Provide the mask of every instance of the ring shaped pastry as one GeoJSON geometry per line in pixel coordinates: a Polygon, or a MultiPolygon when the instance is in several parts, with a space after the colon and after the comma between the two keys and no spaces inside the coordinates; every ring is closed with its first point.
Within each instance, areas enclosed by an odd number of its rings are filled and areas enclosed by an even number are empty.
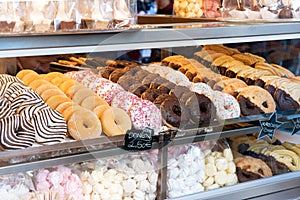
{"type": "Polygon", "coordinates": [[[110,108],[105,110],[100,117],[103,127],[103,132],[108,136],[122,135],[126,133],[128,131],[127,130],[131,129],[131,120],[130,118],[125,111],[119,108],[116,108],[112,107],[110,108]]]}
{"type": "Polygon", "coordinates": [[[107,105],[108,107],[108,103],[103,99],[95,95],[91,96],[90,96],[86,98],[82,101],[80,105],[85,108],[90,109],[88,110],[92,110],[98,106],[103,105],[107,105]]]}
{"type": "Polygon", "coordinates": [[[42,99],[46,102],[50,97],[57,95],[66,96],[62,91],[57,88],[55,89],[49,89],[44,91],[41,95],[42,99]]]}
{"type": "Polygon", "coordinates": [[[32,81],[28,86],[34,90],[35,90],[40,86],[44,84],[51,84],[47,81],[42,79],[39,79],[32,81]]]}
{"type": "Polygon", "coordinates": [[[71,99],[64,95],[53,95],[55,96],[51,96],[46,102],[49,106],[50,108],[54,109],[62,103],[67,102],[71,102],[71,99]]]}
{"type": "Polygon", "coordinates": [[[74,139],[79,140],[90,139],[99,137],[101,135],[102,129],[101,124],[95,113],[87,109],[81,107],[77,107],[73,112],[69,120],[68,121],[68,129],[69,133],[74,139]]]}

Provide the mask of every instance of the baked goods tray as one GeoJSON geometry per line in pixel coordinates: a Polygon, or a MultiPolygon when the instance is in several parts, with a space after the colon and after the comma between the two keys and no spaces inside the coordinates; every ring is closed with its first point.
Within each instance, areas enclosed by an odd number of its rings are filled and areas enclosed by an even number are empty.
{"type": "MultiPolygon", "coordinates": [[[[48,167],[53,166],[53,162],[58,165],[63,164],[68,164],[93,159],[129,153],[124,148],[124,135],[108,137],[104,136],[95,139],[91,139],[79,141],[70,140],[62,143],[46,146],[37,146],[25,149],[0,152],[0,175],[22,171],[26,171],[43,167],[48,167]]],[[[259,120],[265,120],[270,118],[271,114],[249,116],[226,120],[221,123],[220,122],[211,124],[210,126],[198,128],[181,130],[168,130],[164,131],[159,135],[153,136],[152,145],[152,149],[160,148],[168,144],[175,145],[185,144],[207,140],[212,140],[234,136],[255,133],[260,131],[259,120]]],[[[300,117],[300,111],[289,111],[278,114],[278,120],[287,120],[300,117]]],[[[289,123],[287,127],[292,126],[289,123]]]]}
{"type": "Polygon", "coordinates": [[[171,15],[138,15],[137,17],[137,21],[136,23],[140,25],[145,24],[165,24],[180,23],[184,23],[201,22],[218,22],[220,21],[214,18],[187,18],[179,17],[171,15]]]}

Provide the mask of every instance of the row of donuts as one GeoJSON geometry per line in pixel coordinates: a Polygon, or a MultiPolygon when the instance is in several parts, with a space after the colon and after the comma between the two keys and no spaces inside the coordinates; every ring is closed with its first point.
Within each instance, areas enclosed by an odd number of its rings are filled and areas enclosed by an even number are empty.
{"type": "MultiPolygon", "coordinates": [[[[81,83],[88,88],[89,88],[100,97],[104,99],[112,108],[120,109],[129,116],[131,121],[134,128],[139,130],[145,127],[149,127],[153,129],[157,134],[160,130],[162,125],[162,119],[161,114],[154,104],[148,100],[144,100],[124,90],[120,85],[101,77],[93,72],[86,70],[88,71],[75,71],[66,73],[66,77],[67,76],[81,83]]],[[[116,123],[124,123],[124,120],[121,119],[121,121],[116,123]]]]}
{"type": "Polygon", "coordinates": [[[61,113],[64,117],[68,125],[68,132],[73,139],[80,140],[95,138],[100,136],[103,131],[108,136],[120,134],[125,134],[126,131],[131,128],[131,122],[128,115],[120,109],[110,107],[107,103],[88,88],[61,73],[53,72],[43,75],[39,75],[31,70],[22,70],[16,75],[21,79],[30,87],[38,92],[46,103],[51,107],[61,113]],[[115,121],[120,122],[117,124],[108,123],[115,121]]]}
{"type": "Polygon", "coordinates": [[[255,135],[244,135],[242,136],[237,136],[229,138],[229,142],[232,149],[235,155],[235,161],[237,169],[237,174],[239,178],[239,182],[243,182],[253,180],[289,172],[292,171],[296,171],[300,170],[300,150],[299,145],[294,144],[289,142],[281,142],[275,139],[271,141],[261,140],[256,139],[255,135]]]}
{"type": "MultiPolygon", "coordinates": [[[[184,79],[179,80],[180,78],[174,83],[159,75],[148,71],[139,66],[129,67],[125,65],[121,66],[119,61],[114,61],[113,63],[109,62],[107,66],[99,68],[99,74],[105,78],[107,78],[119,84],[126,90],[134,94],[143,99],[153,102],[159,109],[161,113],[164,125],[174,128],[196,127],[209,124],[211,122],[215,120],[216,109],[213,103],[206,95],[193,92],[188,89],[188,87],[182,86],[190,83],[184,79]]],[[[175,76],[171,72],[169,76],[175,76]]]]}
{"type": "Polygon", "coordinates": [[[21,149],[30,147],[37,143],[47,145],[61,142],[65,139],[67,131],[67,125],[62,115],[47,105],[43,100],[39,94],[34,91],[29,87],[25,86],[19,78],[1,73],[0,78],[0,144],[1,150],[6,150],[21,149]]]}
{"type": "MultiPolygon", "coordinates": [[[[266,113],[274,112],[276,108],[275,102],[270,94],[265,90],[257,86],[249,86],[243,81],[237,78],[230,78],[223,76],[204,66],[196,60],[192,59],[188,59],[182,56],[179,55],[175,56],[170,56],[162,60],[162,64],[171,68],[176,69],[187,77],[191,81],[198,84],[201,83],[209,85],[214,90],[218,90],[233,96],[238,102],[240,109],[240,113],[242,116],[255,115],[266,113]]],[[[221,95],[217,95],[216,97],[218,100],[221,95]]],[[[224,103],[220,105],[227,105],[224,103]]],[[[222,94],[217,92],[216,92],[217,94],[222,94]]]]}
{"type": "Polygon", "coordinates": [[[230,78],[237,78],[244,81],[248,85],[256,85],[268,90],[276,102],[277,110],[294,110],[300,108],[300,101],[299,101],[297,89],[290,89],[293,88],[298,88],[299,77],[297,77],[289,70],[277,64],[267,63],[264,58],[247,52],[242,53],[235,49],[230,48],[223,45],[208,45],[203,47],[201,51],[195,53],[195,58],[204,65],[230,78]]]}

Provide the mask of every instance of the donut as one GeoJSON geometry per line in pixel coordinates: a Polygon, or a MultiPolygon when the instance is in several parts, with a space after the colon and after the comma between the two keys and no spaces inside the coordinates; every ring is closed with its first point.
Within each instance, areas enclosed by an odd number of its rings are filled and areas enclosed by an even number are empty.
{"type": "Polygon", "coordinates": [[[173,72],[171,72],[166,75],[165,78],[173,83],[177,85],[188,86],[190,86],[190,82],[188,78],[183,74],[179,72],[175,71],[173,72]]]}
{"type": "Polygon", "coordinates": [[[144,70],[140,70],[134,74],[134,77],[141,82],[142,82],[143,79],[150,74],[148,71],[144,70]]]}
{"type": "Polygon", "coordinates": [[[214,95],[213,102],[216,108],[216,112],[217,118],[223,120],[225,119],[236,118],[240,116],[240,106],[236,99],[231,95],[218,91],[214,91],[214,95]]]}
{"type": "Polygon", "coordinates": [[[75,85],[75,81],[72,79],[67,78],[66,80],[59,85],[60,90],[62,90],[65,94],[69,88],[74,85],[75,85]]]}
{"type": "Polygon", "coordinates": [[[155,80],[156,78],[161,77],[159,75],[155,74],[149,74],[145,77],[144,78],[142,81],[142,84],[147,86],[148,88],[150,86],[151,82],[155,80]]]}
{"type": "Polygon", "coordinates": [[[58,87],[58,86],[64,82],[65,78],[66,77],[56,77],[54,78],[50,81],[53,85],[54,85],[58,87]]]}
{"type": "Polygon", "coordinates": [[[30,74],[34,74],[38,75],[36,72],[30,69],[24,69],[20,71],[16,74],[16,77],[22,80],[25,75],[30,74]]]}
{"type": "Polygon", "coordinates": [[[28,90],[30,89],[21,83],[17,82],[9,82],[1,86],[0,87],[0,96],[2,96],[8,99],[10,98],[12,94],[18,91],[23,90],[28,90]]]}
{"type": "Polygon", "coordinates": [[[113,67],[105,66],[107,67],[103,67],[99,69],[99,74],[104,78],[109,79],[110,74],[117,68],[113,67]]]}
{"type": "Polygon", "coordinates": [[[41,79],[37,79],[37,80],[32,81],[28,86],[34,90],[36,91],[36,89],[40,86],[44,84],[49,84],[49,82],[45,80],[41,79]]]}
{"type": "Polygon", "coordinates": [[[85,88],[87,88],[80,83],[77,83],[76,81],[76,84],[70,87],[69,88],[66,92],[65,94],[70,98],[73,99],[74,94],[80,89],[85,88]]]}
{"type": "Polygon", "coordinates": [[[126,70],[124,69],[117,69],[113,71],[109,76],[109,80],[115,83],[117,83],[117,82],[121,76],[123,76],[126,72],[126,70]]]}
{"type": "Polygon", "coordinates": [[[81,81],[81,82],[84,86],[89,87],[89,83],[90,84],[95,81],[95,80],[99,78],[100,77],[92,72],[88,73],[81,81]]]}
{"type": "Polygon", "coordinates": [[[57,89],[57,87],[49,83],[47,84],[43,84],[37,87],[35,91],[40,95],[45,91],[51,89],[57,89]]]}
{"type": "Polygon", "coordinates": [[[50,108],[46,108],[48,109],[43,109],[39,111],[33,115],[32,120],[34,126],[35,134],[35,140],[40,143],[47,144],[53,144],[58,143],[64,141],[65,138],[67,133],[67,127],[66,122],[63,117],[60,113],[50,108]]]}
{"type": "Polygon", "coordinates": [[[44,76],[43,79],[44,79],[50,82],[54,79],[58,77],[63,78],[64,78],[64,74],[60,72],[50,72],[44,76]]]}
{"type": "Polygon", "coordinates": [[[35,141],[35,132],[33,124],[28,120],[24,117],[19,115],[12,115],[14,116],[9,116],[1,119],[0,122],[0,135],[1,133],[0,142],[0,146],[5,149],[11,149],[9,150],[18,149],[23,149],[29,147],[33,145],[35,141]]]}
{"type": "Polygon", "coordinates": [[[172,98],[171,96],[167,98],[161,103],[160,110],[162,117],[163,123],[169,127],[173,128],[177,128],[185,126],[190,117],[187,109],[183,104],[182,106],[177,98],[173,96],[172,98]]]}
{"type": "Polygon", "coordinates": [[[149,127],[153,129],[156,133],[161,128],[162,118],[160,111],[153,103],[147,100],[137,99],[132,101],[133,102],[128,112],[129,115],[131,119],[133,125],[135,129],[141,130],[145,127],[149,127]]]}
{"type": "Polygon", "coordinates": [[[117,93],[114,97],[111,103],[112,108],[113,107],[117,107],[122,109],[126,112],[128,113],[129,110],[135,101],[140,101],[142,100],[135,95],[129,92],[125,91],[120,91],[122,92],[117,93]]]}
{"type": "Polygon", "coordinates": [[[55,89],[50,89],[46,90],[42,93],[41,94],[42,99],[46,102],[50,97],[57,95],[66,96],[62,91],[57,88],[55,89]]]}
{"type": "Polygon", "coordinates": [[[158,96],[153,102],[159,109],[160,107],[160,106],[163,102],[164,101],[168,98],[177,98],[173,95],[167,94],[162,94],[158,96]]]}
{"type": "Polygon", "coordinates": [[[108,103],[104,100],[101,98],[95,95],[87,97],[81,102],[81,104],[80,105],[85,108],[89,110],[93,110],[96,107],[100,105],[108,105],[108,103]]]}
{"type": "MultiPolygon", "coordinates": [[[[110,106],[108,105],[99,105],[93,109],[93,111],[97,116],[99,120],[101,120],[101,116],[105,110],[110,108],[110,106]]],[[[102,124],[106,122],[101,122],[102,124]]]]}
{"type": "Polygon", "coordinates": [[[66,122],[68,122],[74,111],[74,110],[78,109],[82,108],[81,107],[77,105],[72,102],[70,103],[73,103],[61,112],[63,113],[61,113],[64,118],[66,122]]]}
{"type": "Polygon", "coordinates": [[[110,84],[104,84],[99,86],[96,90],[97,90],[96,93],[99,97],[103,99],[110,105],[111,105],[112,100],[116,94],[124,90],[121,86],[115,83],[111,82],[108,83],[110,84]]]}
{"type": "Polygon", "coordinates": [[[135,84],[139,84],[141,83],[138,79],[137,80],[135,76],[131,75],[128,72],[126,73],[122,76],[119,79],[117,83],[123,88],[126,90],[128,90],[130,86],[135,84]]]}
{"type": "Polygon", "coordinates": [[[158,77],[156,78],[150,83],[149,88],[153,89],[157,89],[158,87],[159,86],[165,83],[169,82],[169,81],[161,77],[158,77]]]}
{"type": "Polygon", "coordinates": [[[216,113],[216,109],[213,103],[209,98],[202,94],[195,93],[195,95],[191,96],[187,101],[185,105],[189,109],[190,113],[191,119],[194,123],[200,126],[209,124],[209,123],[215,119],[216,113]]]}
{"type": "Polygon", "coordinates": [[[71,102],[71,99],[66,96],[60,95],[53,95],[55,96],[51,96],[46,102],[49,106],[50,108],[54,109],[62,103],[67,102],[71,102]]]}
{"type": "Polygon", "coordinates": [[[139,84],[133,84],[135,85],[131,85],[128,90],[130,92],[139,97],[141,97],[142,93],[143,93],[149,88],[145,85],[139,84]]]}
{"type": "Polygon", "coordinates": [[[95,81],[90,83],[89,86],[90,89],[95,93],[97,92],[97,88],[102,85],[107,84],[111,84],[111,81],[108,80],[100,77],[98,77],[95,81]]]}
{"type": "Polygon", "coordinates": [[[213,91],[211,87],[205,83],[198,82],[200,83],[193,83],[190,88],[190,90],[199,94],[203,94],[204,95],[210,99],[213,99],[214,95],[213,96],[213,91]]]}
{"type": "Polygon", "coordinates": [[[142,92],[141,98],[144,99],[148,100],[152,102],[160,95],[163,94],[162,91],[161,91],[157,89],[147,89],[143,94],[142,92]]]}
{"type": "Polygon", "coordinates": [[[70,135],[76,140],[82,140],[96,138],[100,136],[102,131],[101,123],[100,122],[96,115],[96,114],[89,110],[81,107],[77,107],[73,112],[69,120],[68,121],[68,130],[70,135]]]}
{"type": "Polygon", "coordinates": [[[171,94],[175,96],[179,99],[180,99],[183,94],[190,91],[187,87],[181,86],[175,86],[175,87],[174,89],[170,91],[170,95],[171,94]]]}
{"type": "Polygon", "coordinates": [[[62,114],[63,114],[64,111],[68,108],[74,105],[74,104],[75,103],[71,102],[67,101],[69,102],[64,102],[59,105],[56,107],[56,111],[57,111],[62,114]]]}
{"type": "Polygon", "coordinates": [[[15,110],[19,108],[20,109],[27,106],[37,104],[43,102],[44,102],[42,98],[35,92],[32,90],[21,90],[17,92],[16,92],[11,95],[12,98],[8,100],[11,102],[11,109],[15,111],[15,110]]]}
{"type": "Polygon", "coordinates": [[[35,80],[39,79],[43,79],[36,73],[28,73],[20,80],[22,80],[24,84],[28,86],[29,84],[35,80]]]}
{"type": "Polygon", "coordinates": [[[94,96],[94,92],[88,88],[81,88],[75,92],[72,98],[72,100],[73,102],[78,104],[80,105],[85,98],[89,97],[94,96]]]}
{"type": "Polygon", "coordinates": [[[100,116],[103,128],[103,132],[108,136],[122,135],[126,133],[128,131],[127,130],[131,129],[131,120],[127,113],[123,110],[119,108],[110,107],[112,108],[105,109],[101,116],[100,116]]]}

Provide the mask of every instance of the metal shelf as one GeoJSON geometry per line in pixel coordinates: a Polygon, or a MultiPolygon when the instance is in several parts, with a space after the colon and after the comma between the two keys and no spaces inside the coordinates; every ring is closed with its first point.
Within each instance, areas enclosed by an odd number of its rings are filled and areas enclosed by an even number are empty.
{"type": "Polygon", "coordinates": [[[224,23],[217,22],[215,23],[200,23],[194,24],[190,27],[184,27],[176,25],[167,25],[155,27],[150,27],[144,26],[140,29],[118,30],[111,32],[106,31],[104,32],[97,31],[93,32],[67,32],[55,33],[33,34],[12,34],[8,35],[2,34],[0,38],[0,57],[13,57],[22,56],[45,55],[76,53],[81,53],[104,52],[126,50],[154,48],[164,48],[190,46],[209,44],[228,43],[234,43],[260,41],[276,40],[295,39],[300,38],[300,22],[288,23],[272,23],[264,24],[260,23],[254,24],[224,23]]]}

